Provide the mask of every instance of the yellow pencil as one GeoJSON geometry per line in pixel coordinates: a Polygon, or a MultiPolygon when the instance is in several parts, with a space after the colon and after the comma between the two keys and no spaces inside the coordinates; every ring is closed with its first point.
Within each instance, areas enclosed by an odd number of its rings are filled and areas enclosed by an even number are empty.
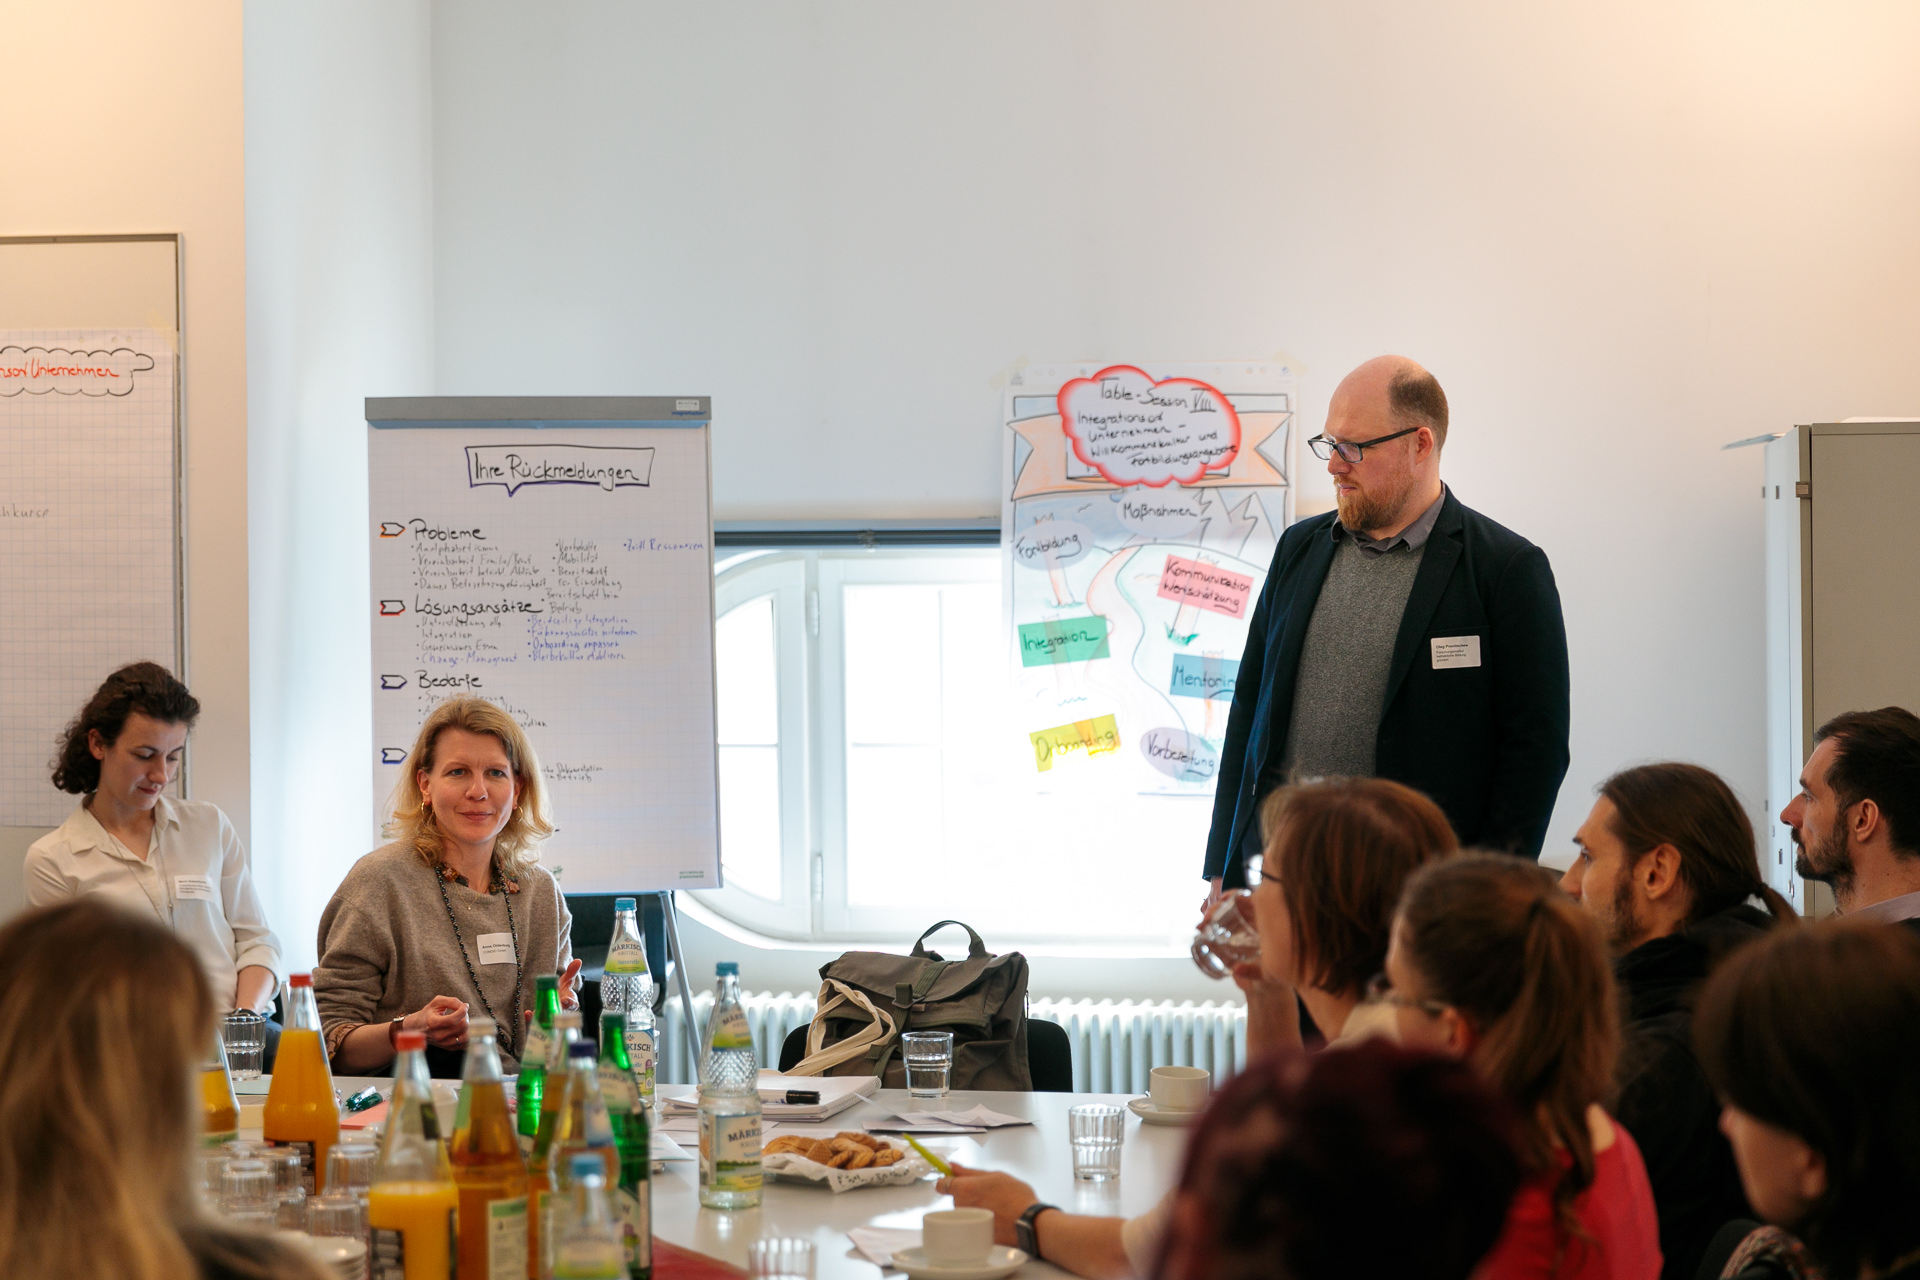
{"type": "Polygon", "coordinates": [[[950,1165],[921,1144],[911,1134],[904,1134],[900,1135],[937,1171],[944,1176],[951,1176],[952,1170],[950,1165]]]}

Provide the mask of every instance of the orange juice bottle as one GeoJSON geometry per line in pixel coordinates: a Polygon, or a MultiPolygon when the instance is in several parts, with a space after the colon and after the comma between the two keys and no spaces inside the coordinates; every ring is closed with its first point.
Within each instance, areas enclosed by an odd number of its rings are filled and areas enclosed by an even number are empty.
{"type": "Polygon", "coordinates": [[[525,1280],[528,1264],[527,1174],[514,1121],[507,1109],[503,1077],[496,1044],[496,1024],[490,1018],[472,1018],[468,1025],[468,1049],[450,1154],[458,1197],[457,1280],[525,1280]]]}
{"type": "Polygon", "coordinates": [[[339,1138],[339,1114],[313,996],[311,973],[290,975],[287,1023],[283,1030],[263,1115],[262,1137],[270,1144],[296,1149],[301,1153],[304,1185],[309,1195],[323,1191],[327,1153],[339,1138]]]}
{"type": "Polygon", "coordinates": [[[239,1110],[227,1065],[223,1043],[217,1029],[213,1037],[212,1051],[202,1070],[203,1126],[203,1146],[214,1147],[233,1141],[237,1138],[239,1110]]]}
{"type": "Polygon", "coordinates": [[[425,1033],[402,1031],[396,1034],[395,1084],[368,1199],[372,1280],[449,1280],[457,1249],[458,1189],[441,1135],[424,1055],[425,1033]]]}

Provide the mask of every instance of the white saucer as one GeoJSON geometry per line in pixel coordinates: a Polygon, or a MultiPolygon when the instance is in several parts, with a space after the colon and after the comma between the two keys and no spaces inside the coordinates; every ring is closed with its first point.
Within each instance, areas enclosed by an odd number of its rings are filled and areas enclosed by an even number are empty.
{"type": "Polygon", "coordinates": [[[1186,1126],[1203,1113],[1198,1110],[1166,1110],[1158,1108],[1150,1098],[1135,1098],[1128,1101],[1128,1108],[1146,1124],[1186,1126]]]}
{"type": "Polygon", "coordinates": [[[910,1280],[997,1280],[1010,1275],[1029,1260],[1029,1256],[1017,1248],[996,1245],[991,1250],[985,1263],[972,1265],[935,1264],[925,1261],[922,1247],[913,1247],[892,1253],[892,1266],[906,1273],[910,1280]]]}

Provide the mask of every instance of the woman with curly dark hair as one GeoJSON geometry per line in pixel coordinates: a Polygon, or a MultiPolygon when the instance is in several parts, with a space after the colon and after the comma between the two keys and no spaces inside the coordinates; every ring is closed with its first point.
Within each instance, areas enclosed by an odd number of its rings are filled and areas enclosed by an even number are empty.
{"type": "MultiPolygon", "coordinates": [[[[230,821],[216,805],[167,794],[177,775],[200,704],[180,681],[158,664],[139,661],[116,670],[102,683],[67,729],[52,768],[53,785],[83,798],[64,824],[32,845],[24,865],[26,898],[34,907],[97,894],[169,928],[197,957],[215,998],[224,1008],[264,1011],[271,1007],[283,970],[278,940],[269,928],[252,880],[249,856],[230,821]]],[[[268,1069],[278,1028],[269,1023],[268,1069]]]]}

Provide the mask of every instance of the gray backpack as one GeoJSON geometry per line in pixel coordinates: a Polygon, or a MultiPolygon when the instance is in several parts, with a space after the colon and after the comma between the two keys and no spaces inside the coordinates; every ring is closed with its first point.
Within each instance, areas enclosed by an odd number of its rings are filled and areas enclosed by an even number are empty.
{"type": "Polygon", "coordinates": [[[904,1069],[897,1052],[902,1031],[951,1031],[954,1041],[953,1089],[1032,1091],[1027,1051],[1026,1002],[1029,966],[1020,952],[991,956],[977,932],[961,922],[947,920],[924,931],[907,957],[877,952],[849,952],[822,967],[818,1009],[808,1033],[806,1056],[789,1074],[879,1077],[883,1087],[905,1088],[904,1069]],[[967,959],[949,962],[924,947],[926,938],[947,924],[965,928],[970,940],[967,959]]]}

